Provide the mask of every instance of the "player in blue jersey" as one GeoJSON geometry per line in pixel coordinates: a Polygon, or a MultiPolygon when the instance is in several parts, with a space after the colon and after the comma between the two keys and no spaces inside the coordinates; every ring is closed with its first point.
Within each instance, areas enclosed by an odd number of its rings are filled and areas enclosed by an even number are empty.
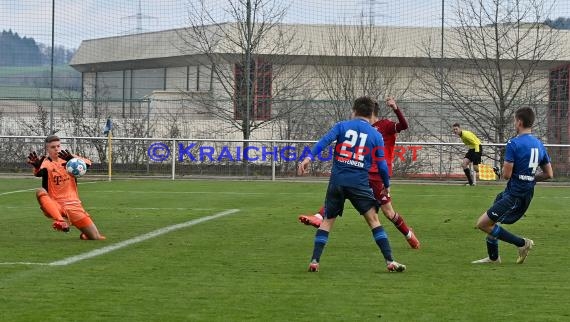
{"type": "Polygon", "coordinates": [[[508,141],[506,147],[505,160],[502,171],[503,178],[509,180],[505,190],[497,195],[493,205],[478,219],[477,228],[488,234],[486,240],[488,257],[471,262],[476,264],[493,263],[500,263],[498,244],[499,240],[518,246],[518,253],[517,264],[522,264],[535,243],[530,239],[522,238],[511,233],[498,224],[511,224],[516,222],[524,215],[530,204],[533,197],[534,187],[537,181],[543,181],[554,177],[550,161],[550,158],[541,141],[531,134],[532,126],[536,116],[530,107],[523,107],[516,111],[514,121],[517,136],[508,141]],[[536,172],[539,166],[543,172],[536,172]]]}
{"type": "Polygon", "coordinates": [[[310,272],[318,272],[320,258],[336,219],[343,214],[345,199],[349,200],[355,208],[365,219],[372,231],[373,238],[380,249],[385,259],[388,271],[393,272],[403,272],[407,267],[395,261],[392,256],[388,237],[377,216],[378,204],[369,183],[368,171],[372,162],[376,162],[384,184],[384,193],[388,196],[390,183],[388,169],[383,150],[384,144],[380,134],[371,124],[375,102],[371,97],[361,97],[355,100],[352,110],[352,119],[335,124],[311,149],[312,156],[308,156],[299,164],[298,171],[299,175],[306,173],[311,159],[336,140],[333,158],[333,165],[325,200],[326,214],[315,236],[313,253],[309,267],[310,272]]]}

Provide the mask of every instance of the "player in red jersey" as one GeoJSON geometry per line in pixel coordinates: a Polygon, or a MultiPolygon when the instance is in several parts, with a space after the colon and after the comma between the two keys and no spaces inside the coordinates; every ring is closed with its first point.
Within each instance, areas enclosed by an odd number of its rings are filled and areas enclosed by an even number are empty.
{"type": "MultiPolygon", "coordinates": [[[[402,216],[393,209],[390,195],[382,193],[384,186],[375,164],[373,164],[369,171],[369,183],[371,187],[383,213],[405,237],[410,246],[415,249],[420,249],[420,243],[412,230],[406,224],[402,216]]],[[[388,166],[390,177],[392,174],[392,170],[394,158],[395,145],[397,134],[408,128],[408,124],[401,110],[397,105],[393,97],[386,98],[386,106],[393,110],[398,119],[397,123],[386,118],[378,119],[373,125],[381,134],[383,138],[385,146],[384,151],[388,166]]],[[[300,215],[298,220],[307,225],[311,225],[317,228],[320,226],[325,212],[324,206],[314,215],[300,215]]],[[[379,108],[375,108],[375,116],[377,117],[379,112],[379,108]]]]}
{"type": "MultiPolygon", "coordinates": [[[[65,232],[69,232],[69,226],[68,221],[82,232],[80,238],[84,240],[103,240],[106,238],[100,234],[97,228],[89,215],[82,206],[78,195],[76,178],[67,172],[65,166],[66,162],[77,156],[72,155],[68,150],[62,150],[59,137],[50,134],[45,140],[48,157],[43,156],[39,157],[35,151],[31,152],[28,157],[28,163],[34,167],[33,172],[34,176],[42,178],[42,188],[37,189],[36,193],[36,197],[45,216],[49,218],[53,221],[52,226],[54,229],[65,232]]],[[[88,166],[91,165],[91,161],[82,157],[88,166]]]]}

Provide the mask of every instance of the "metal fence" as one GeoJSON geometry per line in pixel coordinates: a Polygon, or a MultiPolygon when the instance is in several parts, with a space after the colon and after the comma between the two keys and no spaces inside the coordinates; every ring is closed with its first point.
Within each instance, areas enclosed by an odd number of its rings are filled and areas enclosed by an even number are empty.
{"type": "MultiPolygon", "coordinates": [[[[410,176],[418,173],[442,179],[458,171],[457,160],[464,148],[451,133],[451,124],[458,122],[479,136],[485,144],[490,164],[500,161],[500,146],[513,134],[510,115],[518,106],[532,106],[537,115],[534,131],[549,147],[557,173],[567,176],[570,163],[567,146],[570,142],[568,34],[570,10],[569,2],[551,0],[529,1],[408,0],[383,2],[346,0],[336,1],[334,6],[319,0],[261,1],[256,19],[267,19],[261,22],[284,26],[299,26],[290,41],[310,53],[316,62],[302,66],[303,74],[280,71],[297,81],[286,98],[268,95],[271,105],[269,120],[253,122],[248,144],[282,141],[293,144],[316,139],[335,122],[348,117],[351,102],[339,99],[364,94],[381,97],[385,94],[396,94],[411,127],[398,136],[401,142],[422,142],[421,156],[425,161],[410,164],[396,161],[396,176],[410,176]],[[494,29],[505,39],[495,39],[491,31],[479,39],[479,31],[494,29]],[[316,37],[314,25],[327,26],[322,36],[316,37]],[[351,34],[341,30],[346,27],[363,31],[351,34]],[[473,48],[498,49],[489,51],[473,52],[473,48]],[[537,32],[515,32],[520,29],[532,28],[537,32]],[[519,50],[519,43],[536,50],[519,50]],[[328,55],[329,60],[320,62],[319,54],[328,55]],[[334,69],[320,68],[319,62],[334,69]]],[[[54,131],[97,162],[89,173],[98,174],[106,168],[106,139],[100,137],[107,117],[113,120],[117,146],[112,149],[118,159],[112,163],[118,174],[137,175],[184,176],[183,168],[193,175],[200,173],[244,176],[275,171],[275,177],[286,176],[293,162],[274,162],[268,171],[266,162],[201,162],[177,161],[172,164],[145,159],[145,151],[155,138],[168,138],[165,142],[186,142],[244,144],[244,130],[236,119],[223,119],[204,109],[203,98],[216,99],[215,104],[231,115],[236,102],[212,89],[224,81],[214,77],[215,62],[189,59],[188,48],[177,48],[165,37],[152,38],[154,34],[201,25],[244,24],[244,14],[231,16],[232,7],[240,14],[250,1],[216,0],[207,1],[189,0],[133,1],[22,0],[10,2],[0,14],[1,37],[0,56],[0,133],[3,145],[0,163],[3,172],[21,172],[23,159],[30,148],[42,149],[41,139],[54,131]],[[93,55],[86,65],[71,67],[69,63],[79,47],[101,38],[110,39],[110,46],[83,50],[93,55]],[[207,15],[212,20],[200,20],[207,15]]],[[[287,48],[272,56],[296,56],[307,53],[287,48]]],[[[383,117],[395,118],[391,112],[383,109],[383,117]]],[[[230,93],[237,83],[224,84],[230,93]]],[[[237,57],[253,53],[237,50],[237,57]]],[[[277,81],[265,87],[285,86],[277,81]]],[[[315,167],[326,169],[326,164],[315,163],[315,167]]],[[[239,39],[224,39],[231,43],[240,43],[239,39]]]]}
{"type": "MultiPolygon", "coordinates": [[[[299,161],[304,158],[314,141],[261,140],[256,141],[199,139],[151,138],[71,137],[66,137],[61,139],[63,147],[70,149],[73,153],[90,158],[94,162],[86,177],[99,178],[124,178],[143,177],[176,179],[213,177],[220,178],[240,178],[270,180],[297,178],[296,169],[299,161]]],[[[467,148],[461,143],[419,142],[398,142],[396,147],[393,178],[405,179],[454,180],[464,178],[460,163],[467,148]]],[[[31,136],[0,136],[0,173],[27,176],[32,171],[25,161],[29,152],[34,150],[41,154],[44,150],[44,137],[31,136]]],[[[556,180],[564,181],[570,178],[569,168],[558,166],[563,159],[567,160],[570,156],[570,145],[547,145],[555,171],[556,180]]],[[[332,163],[331,158],[332,147],[315,157],[308,177],[321,178],[329,176],[332,163]]],[[[503,145],[483,145],[483,164],[492,166],[497,165],[499,150],[503,145]]]]}

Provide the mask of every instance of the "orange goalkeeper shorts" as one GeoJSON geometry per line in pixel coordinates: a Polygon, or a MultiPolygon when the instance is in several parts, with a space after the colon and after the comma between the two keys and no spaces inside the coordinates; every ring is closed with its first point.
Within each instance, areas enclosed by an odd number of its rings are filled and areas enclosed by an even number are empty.
{"type": "Polygon", "coordinates": [[[69,204],[67,205],[62,205],[64,212],[67,216],[71,223],[76,227],[80,229],[88,226],[93,223],[91,219],[89,214],[85,211],[81,204],[69,204]]]}

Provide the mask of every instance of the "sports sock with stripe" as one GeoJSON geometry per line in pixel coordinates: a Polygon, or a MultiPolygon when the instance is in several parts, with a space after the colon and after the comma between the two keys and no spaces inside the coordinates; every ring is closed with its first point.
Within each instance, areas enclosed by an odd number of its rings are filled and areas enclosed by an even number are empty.
{"type": "Polygon", "coordinates": [[[383,227],[381,226],[372,229],[373,238],[380,249],[385,259],[385,260],[390,262],[394,260],[393,259],[389,242],[388,237],[383,227]]]}

